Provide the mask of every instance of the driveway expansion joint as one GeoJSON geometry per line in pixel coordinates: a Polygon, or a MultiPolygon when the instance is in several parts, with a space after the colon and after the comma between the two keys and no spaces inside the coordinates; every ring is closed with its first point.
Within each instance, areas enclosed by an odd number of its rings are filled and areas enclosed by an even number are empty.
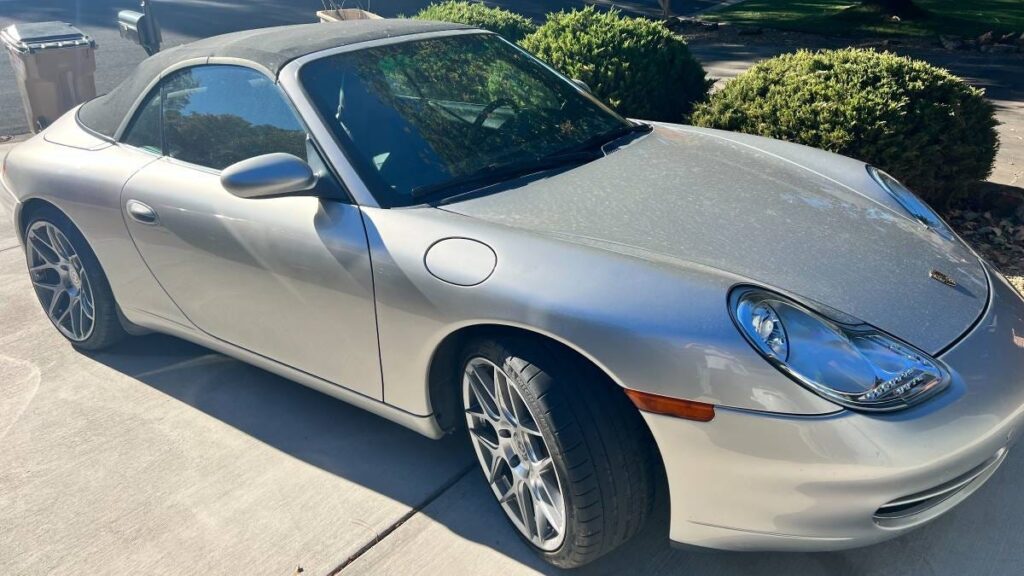
{"type": "Polygon", "coordinates": [[[385,539],[409,520],[436,500],[475,469],[478,465],[474,462],[466,466],[446,482],[430,494],[420,503],[411,509],[394,523],[376,535],[374,539],[368,542],[346,558],[342,563],[327,573],[327,576],[336,576],[385,539]]]}

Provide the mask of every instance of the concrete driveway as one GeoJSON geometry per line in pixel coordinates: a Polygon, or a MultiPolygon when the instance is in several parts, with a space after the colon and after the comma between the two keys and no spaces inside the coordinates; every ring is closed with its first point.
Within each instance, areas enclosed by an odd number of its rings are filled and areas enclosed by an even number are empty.
{"type": "Polygon", "coordinates": [[[39,309],[27,278],[21,248],[0,250],[0,574],[247,574],[288,575],[301,567],[309,574],[326,574],[363,549],[467,471],[469,453],[457,438],[434,443],[371,415],[257,369],[170,337],[154,336],[132,339],[108,353],[87,356],[76,352],[57,335],[39,309]]]}
{"type": "MultiPolygon", "coordinates": [[[[263,371],[176,339],[157,335],[130,339],[109,352],[87,355],[74,351],[50,325],[35,300],[8,215],[0,212],[0,575],[68,574],[233,574],[282,576],[302,574],[515,574],[560,573],[539,562],[509,528],[483,481],[462,438],[432,442],[388,422],[263,371]]],[[[831,554],[748,554],[673,550],[667,542],[667,499],[662,491],[655,518],[633,543],[577,574],[839,575],[1018,575],[1024,562],[1024,503],[1019,480],[1024,474],[1024,454],[1015,451],[993,479],[956,510],[911,535],[871,548],[831,554]]]]}

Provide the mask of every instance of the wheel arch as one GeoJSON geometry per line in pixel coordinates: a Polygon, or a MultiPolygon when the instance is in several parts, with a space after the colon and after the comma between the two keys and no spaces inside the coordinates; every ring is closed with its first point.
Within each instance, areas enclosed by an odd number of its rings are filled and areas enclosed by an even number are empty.
{"type": "MultiPolygon", "coordinates": [[[[460,394],[457,363],[461,352],[467,343],[474,339],[488,337],[492,338],[513,337],[534,339],[585,362],[614,383],[615,393],[621,394],[621,399],[640,414],[640,412],[625,394],[623,384],[596,360],[570,343],[554,336],[528,327],[493,323],[480,323],[461,327],[452,331],[439,342],[432,355],[428,369],[428,392],[434,417],[441,430],[448,434],[461,429],[464,425],[460,394]]],[[[655,499],[664,498],[670,501],[665,464],[660,449],[646,420],[641,416],[640,425],[651,443],[654,466],[655,499]]]]}
{"type": "MultiPolygon", "coordinates": [[[[457,328],[444,337],[435,348],[429,362],[427,373],[428,393],[433,414],[442,430],[450,432],[462,426],[462,410],[459,398],[459,387],[453,382],[459,382],[457,365],[461,351],[469,341],[481,338],[515,337],[532,339],[543,343],[588,364],[611,381],[624,400],[633,406],[623,390],[625,385],[597,360],[569,342],[550,334],[526,327],[507,324],[479,323],[457,328]]],[[[662,466],[660,451],[655,447],[659,466],[662,466]]]]}
{"type": "MultiPolygon", "coordinates": [[[[82,227],[77,224],[71,216],[57,205],[45,199],[37,197],[33,197],[20,202],[16,216],[17,228],[16,232],[22,246],[25,246],[27,251],[25,234],[32,216],[42,210],[53,210],[66,219],[80,236],[84,239],[88,249],[92,252],[101,271],[108,278],[104,264],[83,231],[82,227]]],[[[125,317],[115,296],[114,303],[118,320],[124,330],[133,335],[140,335],[148,333],[147,330],[134,324],[125,317]]]]}
{"type": "MultiPolygon", "coordinates": [[[[21,202],[18,206],[18,211],[16,215],[17,228],[16,233],[21,244],[25,246],[26,238],[25,233],[28,226],[31,215],[43,209],[49,208],[57,211],[74,224],[68,214],[62,210],[56,205],[49,201],[38,197],[32,197],[21,202]]],[[[81,233],[81,228],[75,225],[76,229],[81,233]]]]}

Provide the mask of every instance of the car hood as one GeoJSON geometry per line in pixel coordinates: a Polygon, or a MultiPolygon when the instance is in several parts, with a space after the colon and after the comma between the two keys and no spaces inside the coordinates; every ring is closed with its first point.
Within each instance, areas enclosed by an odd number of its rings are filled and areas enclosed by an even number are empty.
{"type": "Polygon", "coordinates": [[[988,296],[988,279],[980,260],[957,239],[948,239],[907,217],[867,176],[862,163],[800,146],[730,133],[664,125],[591,163],[503,191],[447,204],[443,209],[471,217],[659,260],[677,261],[708,266],[845,312],[935,354],[967,330],[983,312],[988,296]],[[929,277],[934,269],[956,280],[954,288],[929,277]]]}

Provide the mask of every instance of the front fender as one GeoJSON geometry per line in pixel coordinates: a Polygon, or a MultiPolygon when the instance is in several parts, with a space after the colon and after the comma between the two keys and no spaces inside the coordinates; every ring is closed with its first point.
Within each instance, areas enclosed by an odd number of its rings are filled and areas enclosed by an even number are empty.
{"type": "Polygon", "coordinates": [[[659,123],[659,125],[672,130],[697,134],[726,141],[773,156],[783,161],[800,167],[809,172],[826,179],[854,194],[862,196],[890,209],[910,220],[914,220],[897,201],[877,184],[867,171],[867,164],[859,160],[813,147],[777,139],[737,132],[683,125],[659,123]]]}
{"type": "Polygon", "coordinates": [[[439,344],[457,329],[482,324],[512,326],[542,334],[568,345],[600,367],[620,386],[657,394],[744,409],[796,414],[820,414],[838,411],[837,407],[794,383],[771,367],[745,342],[733,325],[726,306],[729,288],[745,279],[714,269],[578,239],[569,240],[522,231],[431,208],[391,209],[363,208],[373,264],[385,401],[416,415],[432,413],[427,382],[431,359],[439,344]],[[468,237],[489,245],[498,256],[494,272],[484,283],[468,287],[449,284],[430,275],[423,261],[428,247],[447,237],[468,237]]]}

